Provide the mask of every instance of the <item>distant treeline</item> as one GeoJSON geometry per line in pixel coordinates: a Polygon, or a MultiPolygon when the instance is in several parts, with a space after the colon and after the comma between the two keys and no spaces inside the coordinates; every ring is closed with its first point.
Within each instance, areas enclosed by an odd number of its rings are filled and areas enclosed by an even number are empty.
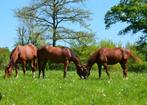
{"type": "MultiPolygon", "coordinates": [[[[71,48],[76,55],[80,57],[82,64],[85,64],[86,63],[89,56],[98,49],[102,47],[107,47],[111,48],[118,47],[122,47],[122,45],[120,44],[116,44],[109,40],[108,42],[107,40],[105,41],[106,40],[102,41],[96,44],[89,46],[71,46],[71,48]]],[[[141,48],[141,46],[133,45],[130,44],[126,45],[126,48],[130,49],[133,53],[135,55],[139,57],[142,61],[143,62],[136,63],[133,60],[129,59],[128,64],[128,66],[129,70],[139,72],[143,72],[141,71],[147,72],[147,52],[145,48],[141,48]]],[[[7,48],[0,48],[0,70],[4,70],[7,65],[8,64],[11,51],[7,48]]],[[[48,65],[46,67],[47,70],[63,70],[63,65],[61,64],[56,64],[49,62],[48,61],[48,65]]],[[[75,65],[71,62],[68,68],[68,70],[76,70],[75,67],[75,65]]],[[[119,65],[115,65],[117,66],[110,66],[110,69],[119,69],[117,68],[121,69],[119,65]]],[[[94,70],[97,70],[97,66],[95,64],[93,67],[94,70]]],[[[27,68],[29,69],[30,67],[28,64],[27,68]]],[[[22,69],[20,66],[19,69],[22,69]]]]}

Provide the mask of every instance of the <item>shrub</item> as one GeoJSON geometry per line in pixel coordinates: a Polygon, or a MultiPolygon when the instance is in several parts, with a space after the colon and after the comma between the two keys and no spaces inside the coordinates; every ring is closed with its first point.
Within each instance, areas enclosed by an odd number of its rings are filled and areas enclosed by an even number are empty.
{"type": "Polygon", "coordinates": [[[5,68],[9,61],[9,58],[10,52],[8,48],[0,48],[0,68],[3,69],[5,68]]]}
{"type": "Polygon", "coordinates": [[[141,63],[137,63],[129,64],[128,67],[129,71],[140,72],[147,72],[147,62],[139,62],[141,63]]]}

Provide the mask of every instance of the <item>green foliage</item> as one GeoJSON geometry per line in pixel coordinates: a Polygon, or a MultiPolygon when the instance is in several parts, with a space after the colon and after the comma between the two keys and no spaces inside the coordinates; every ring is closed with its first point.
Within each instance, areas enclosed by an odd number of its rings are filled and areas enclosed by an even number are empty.
{"type": "Polygon", "coordinates": [[[109,80],[106,74],[107,73],[102,72],[102,79],[100,80],[97,79],[97,71],[92,71],[90,77],[86,80],[81,80],[75,72],[68,72],[67,78],[65,79],[62,78],[63,71],[47,71],[46,74],[46,78],[44,79],[37,79],[39,78],[32,79],[31,74],[31,72],[25,72],[27,73],[26,77],[23,77],[23,73],[19,71],[19,76],[17,79],[13,77],[7,79],[7,80],[3,79],[3,74],[4,73],[0,72],[0,82],[1,84],[0,89],[0,93],[2,97],[0,101],[0,105],[55,105],[146,105],[147,93],[146,85],[147,81],[147,74],[145,73],[143,74],[139,73],[139,74],[131,72],[128,73],[129,79],[127,80],[123,80],[122,77],[122,72],[118,71],[119,72],[111,72],[112,80],[109,80]]]}
{"type": "Polygon", "coordinates": [[[89,58],[87,58],[91,53],[92,55],[93,51],[96,51],[97,45],[96,47],[96,42],[94,38],[94,34],[92,33],[85,33],[81,32],[83,33],[78,33],[80,34],[88,36],[88,37],[79,38],[78,41],[72,40],[71,39],[71,44],[70,45],[72,46],[70,46],[73,51],[76,55],[80,57],[82,63],[86,63],[84,62],[89,58]]]}
{"type": "Polygon", "coordinates": [[[146,55],[147,57],[145,50],[146,49],[144,49],[140,46],[135,45],[127,44],[127,48],[130,49],[134,56],[136,56],[140,59],[142,60],[140,61],[135,62],[134,60],[129,59],[128,65],[128,69],[129,71],[138,72],[143,72],[141,73],[146,72],[147,72],[147,68],[146,55]]]}
{"type": "Polygon", "coordinates": [[[142,61],[147,61],[147,57],[146,48],[145,46],[140,46],[139,44],[139,46],[134,44],[134,45],[128,43],[126,46],[127,48],[131,50],[131,53],[132,51],[134,55],[139,57],[142,61]]]}
{"type": "Polygon", "coordinates": [[[139,62],[141,63],[137,63],[129,64],[128,67],[129,70],[135,72],[143,72],[141,73],[146,72],[147,74],[147,62],[139,62]]]}
{"type": "MultiPolygon", "coordinates": [[[[143,42],[145,43],[142,43],[137,46],[136,47],[137,50],[141,53],[142,53],[143,56],[144,54],[144,60],[147,61],[147,42],[143,42]]],[[[139,43],[140,43],[140,42],[139,41],[139,43]]]]}
{"type": "Polygon", "coordinates": [[[94,33],[90,32],[76,32],[75,34],[77,35],[74,35],[78,37],[77,38],[76,40],[72,39],[70,41],[70,46],[71,48],[75,48],[85,46],[91,46],[96,44],[95,35],[94,33]]]}
{"type": "Polygon", "coordinates": [[[42,37],[41,33],[36,33],[38,32],[32,33],[29,35],[25,35],[27,34],[23,31],[26,30],[24,28],[20,29],[19,27],[19,33],[18,31],[17,39],[15,43],[15,46],[20,45],[25,45],[31,43],[35,45],[37,47],[39,47],[46,44],[46,42],[44,38],[42,37]],[[20,32],[21,31],[23,32],[20,32]]]}
{"type": "Polygon", "coordinates": [[[40,33],[32,33],[29,37],[29,42],[34,44],[35,46],[39,48],[41,46],[46,44],[46,41],[45,40],[40,33]]]}
{"type": "Polygon", "coordinates": [[[10,52],[8,48],[0,48],[0,69],[4,69],[8,63],[9,62],[9,58],[10,52]]]}
{"type": "Polygon", "coordinates": [[[113,24],[118,23],[116,22],[121,22],[128,23],[128,26],[124,29],[119,32],[119,34],[124,34],[131,31],[134,33],[141,32],[145,33],[144,34],[142,37],[146,42],[147,27],[146,29],[147,19],[147,11],[146,13],[147,9],[147,4],[142,1],[144,0],[121,0],[120,3],[114,6],[107,12],[105,16],[105,20],[106,28],[108,28],[113,24]]]}
{"type": "Polygon", "coordinates": [[[98,43],[99,48],[105,47],[108,48],[114,48],[116,46],[114,42],[110,40],[103,40],[98,43]]]}

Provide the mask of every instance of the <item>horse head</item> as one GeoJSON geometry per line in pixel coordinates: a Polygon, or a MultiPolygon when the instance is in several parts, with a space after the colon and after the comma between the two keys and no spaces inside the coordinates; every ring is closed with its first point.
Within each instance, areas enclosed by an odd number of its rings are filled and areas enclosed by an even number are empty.
{"type": "Polygon", "coordinates": [[[12,69],[10,65],[8,65],[5,70],[5,73],[4,78],[6,78],[10,76],[11,76],[12,72],[12,69]]]}
{"type": "Polygon", "coordinates": [[[87,78],[90,74],[90,73],[87,69],[85,65],[83,65],[79,64],[77,68],[77,73],[82,80],[83,78],[86,79],[87,79],[87,78]]]}

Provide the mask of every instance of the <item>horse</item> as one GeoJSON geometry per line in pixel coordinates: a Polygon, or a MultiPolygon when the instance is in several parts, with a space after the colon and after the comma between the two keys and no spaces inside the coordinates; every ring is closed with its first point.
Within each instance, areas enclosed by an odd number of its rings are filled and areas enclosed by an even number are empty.
{"type": "Polygon", "coordinates": [[[25,75],[26,69],[26,63],[30,62],[31,63],[32,73],[32,77],[35,77],[35,71],[37,63],[36,61],[37,59],[37,48],[32,44],[27,44],[29,45],[26,45],[22,46],[24,45],[19,45],[15,47],[12,51],[10,55],[10,59],[9,63],[6,68],[5,71],[5,76],[3,77],[7,78],[6,77],[11,75],[13,68],[15,67],[16,74],[16,78],[18,75],[18,71],[17,67],[18,68],[17,64],[20,63],[22,64],[22,67],[24,75],[25,75]]]}
{"type": "Polygon", "coordinates": [[[86,78],[88,72],[85,70],[88,68],[84,68],[81,64],[79,57],[78,57],[71,51],[72,50],[66,47],[55,47],[48,45],[44,45],[46,46],[43,46],[37,50],[38,63],[39,71],[39,79],[40,77],[41,71],[43,75],[43,79],[45,76],[45,68],[47,61],[51,61],[51,62],[59,64],[58,63],[64,64],[64,73],[63,78],[66,78],[67,68],[71,60],[75,65],[77,70],[77,73],[80,77],[81,78],[87,79],[86,78]]]}
{"type": "Polygon", "coordinates": [[[123,70],[123,75],[124,79],[127,79],[127,62],[129,57],[130,59],[130,57],[134,59],[136,61],[140,60],[139,59],[139,58],[133,55],[131,51],[125,48],[100,48],[100,49],[93,53],[89,58],[86,65],[85,65],[88,71],[90,72],[91,68],[93,65],[94,64],[96,63],[98,65],[98,69],[99,77],[97,78],[101,79],[101,70],[103,65],[104,67],[104,68],[109,79],[110,79],[110,75],[108,71],[108,65],[111,65],[119,63],[121,66],[123,70]]]}

